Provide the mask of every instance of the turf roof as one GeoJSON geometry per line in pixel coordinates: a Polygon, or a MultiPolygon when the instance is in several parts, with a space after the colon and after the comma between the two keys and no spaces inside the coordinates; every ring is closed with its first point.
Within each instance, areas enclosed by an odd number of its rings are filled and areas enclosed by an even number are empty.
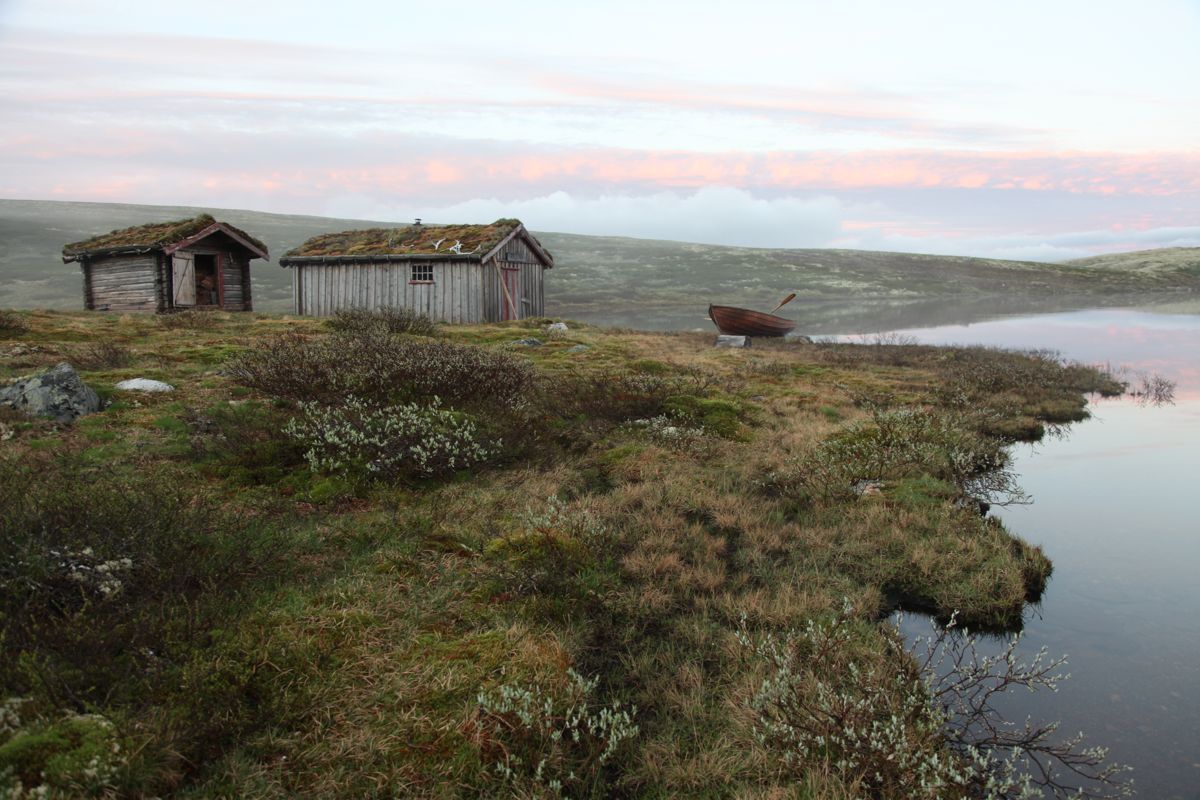
{"type": "Polygon", "coordinates": [[[456,255],[448,250],[459,243],[460,255],[482,256],[492,250],[522,223],[516,219],[500,219],[488,225],[412,225],[396,228],[377,228],[325,234],[314,237],[287,253],[285,257],[392,255],[456,255]]]}
{"type": "MultiPolygon", "coordinates": [[[[200,232],[218,221],[208,213],[187,219],[146,224],[113,231],[64,246],[63,255],[70,255],[103,250],[112,250],[128,248],[151,248],[170,245],[188,238],[200,232]]],[[[220,224],[267,252],[267,248],[261,241],[229,223],[220,224]]]]}

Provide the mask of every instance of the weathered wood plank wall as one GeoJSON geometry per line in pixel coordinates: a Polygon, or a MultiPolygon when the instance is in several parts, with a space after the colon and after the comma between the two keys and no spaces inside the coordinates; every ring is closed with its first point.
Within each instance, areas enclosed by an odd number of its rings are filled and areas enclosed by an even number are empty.
{"type": "Polygon", "coordinates": [[[517,319],[544,315],[543,267],[531,249],[519,238],[511,241],[498,253],[494,260],[483,263],[485,284],[489,284],[485,299],[485,320],[490,321],[499,321],[505,318],[504,307],[508,301],[501,285],[501,279],[497,266],[501,269],[519,269],[520,276],[518,284],[520,288],[519,295],[512,298],[518,312],[517,319]]]}
{"type": "Polygon", "coordinates": [[[121,311],[155,311],[158,305],[159,283],[156,254],[117,256],[87,262],[85,267],[92,303],[91,307],[96,310],[121,311]]]}
{"type": "Polygon", "coordinates": [[[378,309],[385,307],[402,307],[426,314],[434,319],[454,323],[475,323],[483,321],[481,302],[482,288],[478,261],[439,261],[432,263],[434,280],[429,284],[411,281],[413,267],[423,262],[368,262],[341,264],[305,264],[293,266],[293,295],[297,313],[315,316],[329,316],[343,309],[355,308],[378,309]]]}
{"type": "Polygon", "coordinates": [[[235,311],[250,310],[249,306],[245,282],[246,260],[240,254],[232,252],[224,252],[222,256],[222,276],[224,291],[224,299],[222,307],[224,310],[235,311]]]}

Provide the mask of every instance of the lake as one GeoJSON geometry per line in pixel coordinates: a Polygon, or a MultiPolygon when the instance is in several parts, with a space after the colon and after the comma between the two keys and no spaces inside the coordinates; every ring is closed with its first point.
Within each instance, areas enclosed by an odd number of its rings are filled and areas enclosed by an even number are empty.
{"type": "MultiPolygon", "coordinates": [[[[1083,731],[1089,744],[1110,747],[1112,760],[1130,765],[1139,797],[1200,799],[1200,527],[1193,499],[1200,500],[1200,315],[1102,309],[898,331],[927,344],[978,344],[1016,348],[1051,348],[1074,360],[1125,366],[1178,381],[1174,405],[1152,407],[1128,398],[1092,401],[1090,420],[1070,426],[1064,437],[1015,448],[1015,468],[1033,503],[996,510],[1011,532],[1043,547],[1055,567],[1041,604],[1027,610],[1021,653],[1031,656],[1044,645],[1052,655],[1068,654],[1071,677],[1057,692],[1019,693],[1007,698],[1003,707],[1010,719],[1061,720],[1063,735],[1083,731]]],[[[927,623],[909,615],[903,626],[910,633],[928,633],[927,623]]]]}

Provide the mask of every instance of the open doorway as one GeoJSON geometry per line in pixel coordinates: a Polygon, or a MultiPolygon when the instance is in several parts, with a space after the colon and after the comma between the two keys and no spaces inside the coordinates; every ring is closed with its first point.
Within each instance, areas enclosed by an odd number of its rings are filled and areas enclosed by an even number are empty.
{"type": "Polygon", "coordinates": [[[195,258],[195,268],[196,306],[220,306],[220,283],[218,273],[218,257],[213,254],[204,254],[196,253],[195,258]]]}

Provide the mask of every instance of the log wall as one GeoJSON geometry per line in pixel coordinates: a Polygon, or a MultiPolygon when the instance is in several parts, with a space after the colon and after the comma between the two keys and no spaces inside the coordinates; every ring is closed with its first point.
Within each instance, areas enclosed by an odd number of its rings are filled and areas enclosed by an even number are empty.
{"type": "Polygon", "coordinates": [[[158,311],[159,286],[158,281],[157,257],[154,253],[143,255],[117,256],[85,262],[85,284],[89,290],[85,299],[88,308],[103,311],[158,311]]]}
{"type": "Polygon", "coordinates": [[[222,276],[224,291],[222,309],[230,311],[247,311],[252,310],[249,293],[248,280],[248,261],[244,255],[234,252],[224,252],[222,256],[222,276]]]}

